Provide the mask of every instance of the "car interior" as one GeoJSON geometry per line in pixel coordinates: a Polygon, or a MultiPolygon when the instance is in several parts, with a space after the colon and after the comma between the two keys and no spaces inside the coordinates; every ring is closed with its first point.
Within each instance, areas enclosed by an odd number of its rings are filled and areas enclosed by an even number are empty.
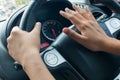
{"type": "Polygon", "coordinates": [[[90,10],[99,24],[108,36],[115,38],[119,40],[120,38],[120,6],[119,2],[116,1],[118,0],[34,0],[27,6],[23,7],[19,9],[15,12],[6,20],[2,22],[0,22],[0,80],[29,80],[28,76],[26,74],[22,68],[21,65],[11,58],[8,52],[7,45],[7,38],[10,34],[11,31],[14,26],[18,26],[23,30],[30,32],[33,28],[33,27],[36,22],[40,22],[42,23],[42,27],[40,36],[41,40],[40,51],[40,55],[48,69],[55,78],[57,80],[120,80],[120,56],[118,55],[114,55],[110,53],[100,52],[95,52],[91,51],[83,46],[79,44],[61,31],[64,27],[68,27],[78,32],[78,31],[75,27],[71,22],[60,15],[58,11],[63,10],[67,7],[73,10],[72,5],[77,5],[82,8],[86,6],[88,6],[90,10]]]}

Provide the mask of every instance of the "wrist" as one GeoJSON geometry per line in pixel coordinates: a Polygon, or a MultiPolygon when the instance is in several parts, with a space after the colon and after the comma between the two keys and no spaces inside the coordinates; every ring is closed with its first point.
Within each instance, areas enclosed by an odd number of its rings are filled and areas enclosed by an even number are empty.
{"type": "Polygon", "coordinates": [[[52,80],[56,80],[54,78],[50,73],[44,63],[39,53],[40,52],[36,52],[32,53],[28,54],[30,55],[26,55],[25,54],[24,59],[22,63],[23,68],[25,72],[26,72],[30,79],[31,80],[40,80],[38,79],[43,80],[49,80],[47,79],[52,80]],[[47,74],[47,78],[46,76],[47,74]]]}
{"type": "Polygon", "coordinates": [[[19,59],[20,64],[24,67],[25,67],[27,63],[28,66],[28,64],[36,61],[41,58],[41,57],[38,50],[27,50],[23,52],[23,56],[19,59]]]}
{"type": "Polygon", "coordinates": [[[101,41],[99,45],[100,47],[99,46],[99,51],[107,52],[107,51],[110,46],[113,39],[113,38],[106,36],[108,37],[106,37],[103,39],[101,41]]]}
{"type": "Polygon", "coordinates": [[[117,39],[109,37],[103,42],[102,50],[100,50],[106,52],[110,53],[114,53],[114,50],[116,50],[117,45],[120,43],[117,39]]]}

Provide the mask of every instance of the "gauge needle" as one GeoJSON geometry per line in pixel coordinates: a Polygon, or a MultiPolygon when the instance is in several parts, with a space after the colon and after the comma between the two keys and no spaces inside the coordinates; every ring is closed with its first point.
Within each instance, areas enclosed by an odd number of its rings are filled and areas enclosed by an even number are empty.
{"type": "Polygon", "coordinates": [[[55,38],[57,37],[57,35],[54,29],[52,29],[52,32],[55,38]]]}

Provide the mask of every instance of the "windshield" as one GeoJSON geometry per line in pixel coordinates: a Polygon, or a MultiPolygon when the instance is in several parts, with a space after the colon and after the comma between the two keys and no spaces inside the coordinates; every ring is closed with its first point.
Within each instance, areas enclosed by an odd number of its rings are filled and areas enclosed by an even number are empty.
{"type": "Polygon", "coordinates": [[[6,20],[15,10],[20,8],[21,7],[28,5],[31,0],[0,0],[0,21],[6,20]]]}

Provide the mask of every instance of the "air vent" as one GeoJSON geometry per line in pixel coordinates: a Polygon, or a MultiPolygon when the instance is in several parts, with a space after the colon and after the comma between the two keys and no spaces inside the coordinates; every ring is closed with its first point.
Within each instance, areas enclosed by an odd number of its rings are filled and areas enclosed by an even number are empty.
{"type": "Polygon", "coordinates": [[[97,21],[99,21],[104,19],[108,16],[102,12],[98,11],[94,12],[93,13],[93,14],[97,21]]]}

